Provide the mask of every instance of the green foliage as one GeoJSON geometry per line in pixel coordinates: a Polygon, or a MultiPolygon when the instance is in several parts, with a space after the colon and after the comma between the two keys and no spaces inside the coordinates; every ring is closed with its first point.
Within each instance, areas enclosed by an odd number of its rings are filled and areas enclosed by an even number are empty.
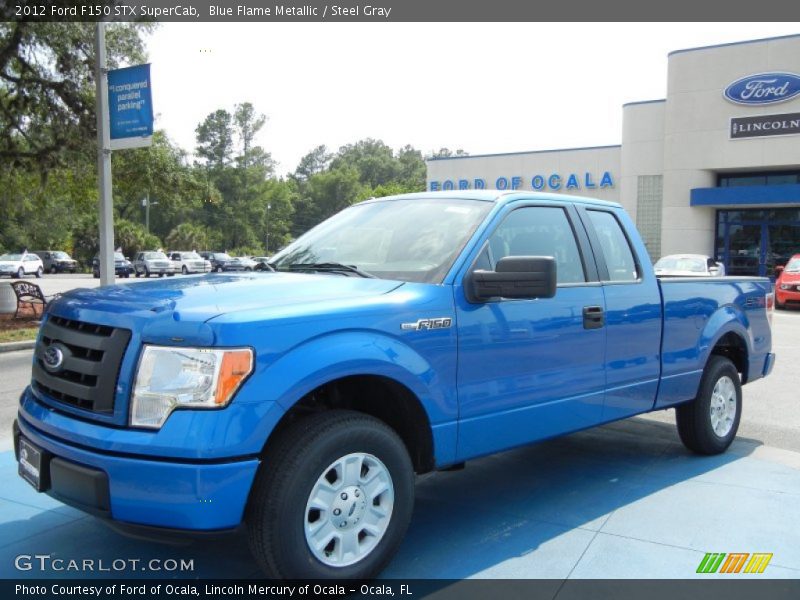
{"type": "MultiPolygon", "coordinates": [[[[340,210],[367,198],[424,190],[426,170],[422,154],[408,145],[396,151],[378,139],[365,139],[343,146],[333,154],[322,144],[310,151],[287,178],[275,178],[273,157],[257,141],[268,121],[251,102],[244,102],[212,112],[196,128],[196,162],[190,165],[185,152],[157,130],[151,147],[112,153],[115,244],[129,257],[141,250],[216,250],[231,249],[238,254],[272,254],[294,238],[340,210]],[[150,199],[149,232],[145,229],[144,197],[150,199]]],[[[0,250],[64,249],[87,266],[98,251],[95,94],[94,81],[94,23],[0,22],[0,250]]],[[[145,61],[143,37],[154,24],[108,23],[107,46],[110,68],[145,61]]],[[[451,151],[442,148],[437,155],[452,155],[451,151]]]]}
{"type": "MultiPolygon", "coordinates": [[[[96,138],[95,96],[94,80],[95,50],[94,45],[95,23],[47,22],[23,22],[0,22],[0,144],[0,159],[5,165],[43,172],[52,167],[64,165],[80,156],[91,156],[96,138]]],[[[141,36],[154,28],[153,24],[116,23],[107,27],[106,44],[109,68],[115,68],[126,62],[144,62],[144,45],[141,36]]]]}

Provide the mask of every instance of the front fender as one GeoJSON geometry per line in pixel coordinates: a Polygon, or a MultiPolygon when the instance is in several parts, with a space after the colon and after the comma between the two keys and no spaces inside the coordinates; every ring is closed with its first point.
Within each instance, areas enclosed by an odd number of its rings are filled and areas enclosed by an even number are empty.
{"type": "MultiPolygon", "coordinates": [[[[455,456],[458,409],[455,387],[455,363],[443,358],[447,353],[435,352],[428,358],[399,339],[375,331],[347,330],[321,336],[307,341],[285,353],[257,373],[247,384],[249,388],[256,387],[262,400],[273,401],[285,412],[310,392],[326,383],[349,376],[368,375],[388,378],[404,386],[416,396],[426,413],[433,429],[434,447],[436,462],[440,464],[455,456]]],[[[443,337],[449,335],[443,331],[428,334],[443,337]]]]}

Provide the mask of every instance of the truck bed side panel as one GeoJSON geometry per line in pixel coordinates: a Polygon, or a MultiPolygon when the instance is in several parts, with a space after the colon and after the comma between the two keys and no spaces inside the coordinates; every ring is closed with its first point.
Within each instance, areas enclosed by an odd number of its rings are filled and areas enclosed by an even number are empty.
{"type": "Polygon", "coordinates": [[[660,279],[664,306],[664,328],[662,344],[662,379],[655,408],[662,408],[690,400],[696,396],[703,370],[712,349],[725,334],[732,333],[740,337],[746,345],[749,359],[742,381],[749,382],[762,376],[765,360],[771,344],[771,334],[766,312],[765,294],[770,290],[769,280],[762,278],[664,278],[660,279]]]}

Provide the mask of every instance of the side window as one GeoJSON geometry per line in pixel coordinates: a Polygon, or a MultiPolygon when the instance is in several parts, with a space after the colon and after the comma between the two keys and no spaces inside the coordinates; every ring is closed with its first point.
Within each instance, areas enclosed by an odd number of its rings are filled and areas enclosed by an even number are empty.
{"type": "MultiPolygon", "coordinates": [[[[553,256],[557,263],[557,283],[578,283],[587,281],[575,236],[564,209],[557,207],[526,207],[512,211],[489,238],[488,245],[488,263],[492,269],[501,258],[508,256],[553,256]]],[[[481,265],[484,261],[482,256],[477,263],[481,265]]]]}
{"type": "Polygon", "coordinates": [[[609,273],[609,281],[637,281],[639,277],[634,256],[627,239],[619,223],[611,213],[589,209],[587,212],[595,229],[609,273]]]}

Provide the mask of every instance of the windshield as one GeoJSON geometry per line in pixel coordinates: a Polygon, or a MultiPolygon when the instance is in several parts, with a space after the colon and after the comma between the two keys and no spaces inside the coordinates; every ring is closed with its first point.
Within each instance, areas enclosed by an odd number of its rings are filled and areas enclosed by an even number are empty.
{"type": "Polygon", "coordinates": [[[201,257],[195,252],[183,252],[179,255],[184,259],[201,259],[201,257]]]}
{"type": "Polygon", "coordinates": [[[167,259],[167,256],[162,252],[148,252],[144,254],[144,259],[147,260],[163,259],[167,259]]]}
{"type": "Polygon", "coordinates": [[[704,260],[695,258],[679,257],[664,257],[657,261],[653,268],[657,269],[683,271],[696,272],[705,272],[706,268],[706,264],[704,260]]]}
{"type": "Polygon", "coordinates": [[[114,259],[117,261],[123,261],[126,259],[125,258],[123,254],[119,252],[115,252],[114,255],[114,259]]]}
{"type": "Polygon", "coordinates": [[[376,277],[426,283],[440,282],[480,222],[492,207],[492,203],[474,200],[421,198],[370,202],[355,205],[335,215],[302,236],[273,257],[273,264],[279,270],[288,270],[293,265],[315,263],[338,263],[355,267],[376,277]]]}
{"type": "Polygon", "coordinates": [[[52,252],[52,256],[57,259],[70,259],[69,255],[65,252],[60,251],[52,252]]]}
{"type": "Polygon", "coordinates": [[[800,272],[800,258],[794,258],[789,261],[785,267],[784,272],[800,272]]]}
{"type": "Polygon", "coordinates": [[[2,254],[4,255],[0,256],[0,260],[5,261],[19,261],[23,258],[21,254],[2,254]]]}
{"type": "Polygon", "coordinates": [[[212,256],[217,260],[231,260],[231,257],[226,253],[216,253],[212,256]]]}

